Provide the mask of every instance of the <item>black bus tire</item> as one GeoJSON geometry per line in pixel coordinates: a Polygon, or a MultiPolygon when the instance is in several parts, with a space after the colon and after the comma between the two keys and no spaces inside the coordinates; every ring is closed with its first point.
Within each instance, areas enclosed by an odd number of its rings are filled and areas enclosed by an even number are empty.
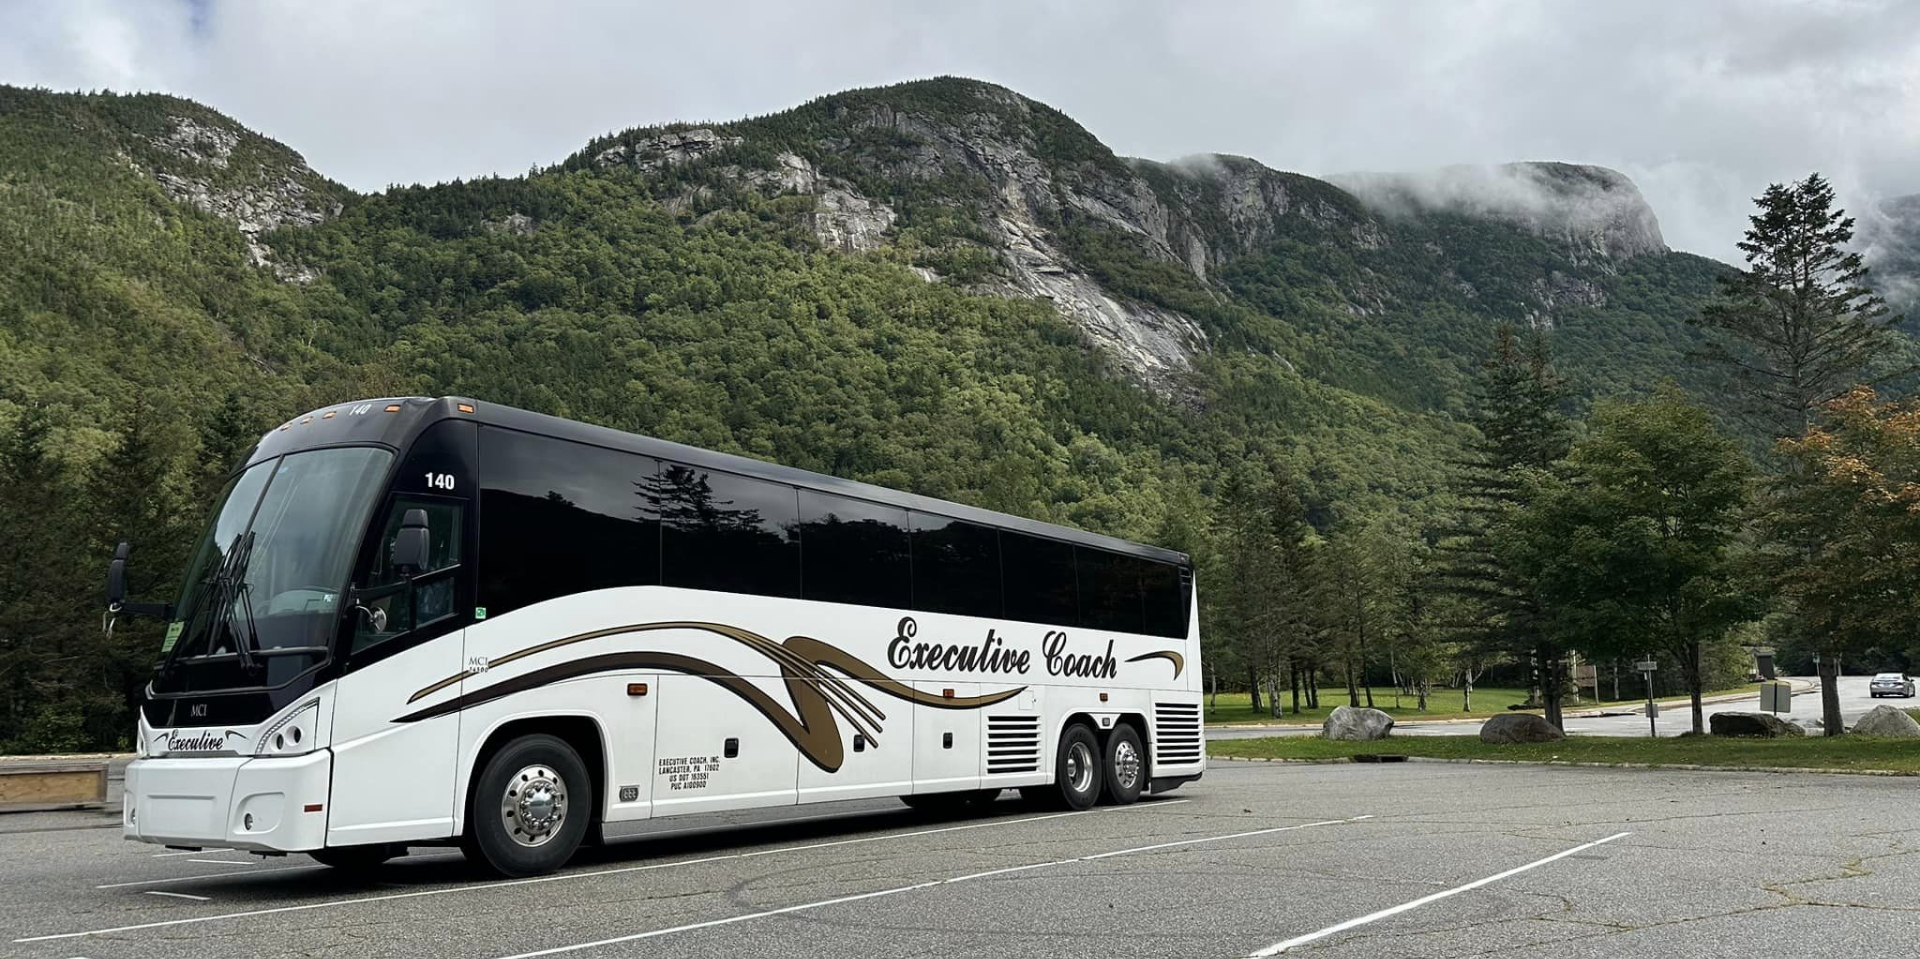
{"type": "Polygon", "coordinates": [[[1108,734],[1104,759],[1104,798],[1116,805],[1126,805],[1136,802],[1144,790],[1147,780],[1147,760],[1138,734],[1130,724],[1119,723],[1108,734]]]}
{"type": "Polygon", "coordinates": [[[1084,724],[1075,722],[1066,727],[1061,736],[1056,756],[1055,789],[1060,806],[1077,811],[1091,808],[1099,799],[1105,778],[1100,744],[1091,729],[1084,724]]]}
{"type": "Polygon", "coordinates": [[[482,864],[503,875],[517,878],[549,873],[562,867],[579,848],[591,822],[596,803],[586,766],[568,743],[552,735],[539,734],[518,737],[493,754],[476,780],[471,799],[467,839],[462,848],[478,853],[482,864]]]}

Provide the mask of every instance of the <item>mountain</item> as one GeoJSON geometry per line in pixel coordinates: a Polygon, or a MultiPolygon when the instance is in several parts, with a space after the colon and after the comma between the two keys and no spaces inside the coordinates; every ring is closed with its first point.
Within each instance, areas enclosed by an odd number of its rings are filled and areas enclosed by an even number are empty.
{"type": "Polygon", "coordinates": [[[38,403],[98,447],[127,385],[156,402],[204,412],[232,396],[264,421],[346,393],[458,391],[965,498],[986,499],[994,470],[1038,474],[1003,506],[1140,534],[1139,519],[1117,524],[1061,485],[1083,468],[1065,451],[1095,441],[1203,496],[1217,467],[1265,455],[1304,477],[1323,516],[1345,509],[1419,508],[1461,432],[1458,418],[1495,323],[1546,329],[1582,398],[1646,388],[1666,377],[1691,378],[1689,317],[1722,266],[1665,248],[1653,213],[1627,178],[1602,168],[1543,163],[1319,180],[1221,154],[1163,162],[1120,157],[1060,111],[989,83],[942,78],[826,96],[781,113],[736,122],[645,127],[605,136],[536,174],[357,195],[311,170],[297,153],[208,108],[178,98],[0,90],[0,161],[7,267],[0,420],[38,403]],[[996,394],[1030,441],[972,435],[928,462],[922,415],[939,415],[964,435],[978,430],[971,384],[996,394]],[[816,326],[798,326],[790,313],[811,308],[816,326]],[[820,381],[801,397],[791,379],[820,381]]]}
{"type": "Polygon", "coordinates": [[[1180,392],[1197,357],[1247,346],[1322,381],[1422,408],[1445,407],[1480,354],[1490,319],[1544,326],[1574,319],[1573,352],[1590,354],[1590,391],[1643,386],[1674,370],[1689,336],[1668,304],[1642,301],[1649,293],[1703,294],[1717,266],[1664,248],[1654,215],[1629,180],[1614,171],[1561,164],[1519,164],[1491,171],[1455,170],[1436,175],[1358,175],[1329,182],[1275,170],[1245,158],[1204,154],[1168,164],[1117,157],[1091,134],[1054,109],[990,84],[947,78],[832,95],[780,114],[736,123],[642,128],[597,139],[561,165],[568,171],[629,172],[647,179],[662,202],[694,223],[706,211],[737,206],[741,192],[812,197],[804,222],[823,245],[855,253],[890,246],[929,277],[957,281],[971,289],[1046,299],[1119,364],[1160,393],[1180,392]]]}
{"type": "Polygon", "coordinates": [[[1414,531],[1446,522],[1448,465],[1459,455],[1475,373],[1501,323],[1546,331],[1580,403],[1674,379],[1695,385],[1693,316],[1725,266],[1664,248],[1654,215],[1626,177],[1597,167],[1545,164],[1317,179],[1218,154],[1164,162],[1121,157],[1061,112],[989,83],[943,78],[825,96],[781,113],[733,122],[653,126],[607,135],[535,173],[356,194],[311,169],[298,153],[207,107],[174,97],[0,89],[0,752],[89,748],[116,743],[158,637],[150,623],[125,624],[102,641],[94,612],[99,572],[115,541],[136,542],[136,597],[162,597],[224,468],[264,430],[297,412],[355,396],[460,393],[1180,548],[1196,549],[1223,485],[1285,474],[1317,527],[1376,516],[1414,531]]]}

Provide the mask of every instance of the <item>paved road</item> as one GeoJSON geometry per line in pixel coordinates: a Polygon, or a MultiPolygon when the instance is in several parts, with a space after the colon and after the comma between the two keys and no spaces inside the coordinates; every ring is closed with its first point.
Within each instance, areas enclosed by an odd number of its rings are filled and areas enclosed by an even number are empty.
{"type": "MultiPolygon", "coordinates": [[[[1648,735],[1648,722],[1642,706],[1620,715],[1568,719],[1565,729],[1570,733],[1601,736],[1642,737],[1648,735]]],[[[1841,707],[1844,720],[1850,725],[1875,705],[1920,706],[1920,700],[1872,699],[1869,692],[1870,676],[1849,676],[1840,678],[1841,707]]],[[[1209,740],[1241,739],[1281,735],[1316,735],[1320,727],[1250,727],[1216,726],[1207,729],[1209,740]]],[[[1468,735],[1477,731],[1477,723],[1402,721],[1395,725],[1394,735],[1468,735]]],[[[1810,727],[1821,715],[1820,693],[1816,687],[1794,694],[1792,711],[1781,716],[1810,727]]],[[[1676,736],[1691,729],[1690,708],[1684,703],[1662,705],[1657,721],[1661,736],[1676,736]]],[[[1704,705],[1707,716],[1720,711],[1758,711],[1758,695],[1736,701],[1704,705]]],[[[1794,682],[1804,685],[1816,683],[1810,679],[1798,679],[1794,682]]]]}
{"type": "Polygon", "coordinates": [[[1000,957],[1246,957],[1292,940],[1288,953],[1352,959],[1489,956],[1619,959],[1763,955],[1874,957],[1911,954],[1920,884],[1920,815],[1912,780],[1867,777],[1423,764],[1311,766],[1218,763],[1205,779],[1162,799],[1077,814],[1035,812],[1007,799],[989,817],[940,821],[880,801],[740,817],[669,821],[630,830],[555,878],[515,883],[477,878],[455,853],[423,852],[359,881],[297,859],[259,861],[231,852],[175,854],[119,841],[114,823],[94,812],[0,816],[0,956],[246,959],[285,955],[374,959],[548,955],[591,957],[889,957],[988,954],[1000,957]]]}

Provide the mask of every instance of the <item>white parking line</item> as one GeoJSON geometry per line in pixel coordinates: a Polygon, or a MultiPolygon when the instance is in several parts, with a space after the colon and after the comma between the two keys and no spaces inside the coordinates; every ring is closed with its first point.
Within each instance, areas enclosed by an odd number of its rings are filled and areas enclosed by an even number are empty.
{"type": "Polygon", "coordinates": [[[233,850],[229,848],[210,848],[206,849],[177,851],[151,854],[153,858],[168,858],[184,856],[190,856],[219,853],[233,850]]]}
{"type": "Polygon", "coordinates": [[[968,881],[1074,863],[1087,862],[1162,849],[1245,838],[1317,827],[1353,823],[1372,817],[1364,816],[1349,819],[1321,821],[1135,847],[1086,856],[1039,862],[972,873],[869,892],[718,919],[507,956],[500,959],[531,959],[638,941],[848,903],[880,898],[968,881]]]}
{"type": "Polygon", "coordinates": [[[1248,959],[1264,959],[1281,954],[1291,948],[1421,907],[1430,903],[1478,888],[1628,836],[1633,833],[1623,832],[1605,838],[1584,844],[1512,869],[1405,903],[1274,944],[1250,954],[1248,959]]]}
{"type": "Polygon", "coordinates": [[[249,861],[220,860],[210,859],[188,859],[186,862],[238,866],[246,866],[250,867],[258,864],[257,862],[249,861]]]}
{"type": "Polygon", "coordinates": [[[204,896],[156,890],[149,890],[144,894],[158,896],[179,898],[200,901],[209,901],[210,897],[204,896]]]}
{"type": "MultiPolygon", "coordinates": [[[[770,849],[761,849],[699,858],[485,883],[476,883],[384,895],[331,900],[239,912],[185,918],[15,939],[14,943],[51,941],[287,913],[469,892],[481,892],[499,888],[609,876],[873,842],[902,839],[998,826],[1007,826],[1074,816],[1168,806],[1192,801],[1184,798],[1141,803],[1134,806],[981,821],[904,833],[890,833],[770,849]]],[[[96,887],[105,888],[237,876],[230,872],[208,876],[184,877],[167,880],[150,880],[96,887]]],[[[288,867],[278,870],[259,870],[251,875],[309,867],[288,867]]]]}

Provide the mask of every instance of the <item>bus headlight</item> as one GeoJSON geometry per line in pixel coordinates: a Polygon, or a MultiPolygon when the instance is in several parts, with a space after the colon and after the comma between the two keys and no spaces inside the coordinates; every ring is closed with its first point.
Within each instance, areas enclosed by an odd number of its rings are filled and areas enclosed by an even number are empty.
{"type": "Polygon", "coordinates": [[[319,712],[318,700],[303,705],[267,727],[261,736],[255,752],[256,757],[305,755],[315,749],[314,740],[319,712]]]}

